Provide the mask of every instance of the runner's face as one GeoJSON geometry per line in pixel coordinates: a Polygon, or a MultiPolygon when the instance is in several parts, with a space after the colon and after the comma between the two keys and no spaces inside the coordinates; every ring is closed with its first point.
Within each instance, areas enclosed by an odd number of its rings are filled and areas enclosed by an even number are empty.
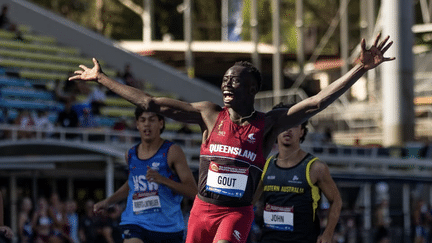
{"type": "Polygon", "coordinates": [[[163,125],[163,121],[159,119],[155,113],[149,112],[143,112],[136,122],[136,125],[139,132],[140,132],[141,138],[146,139],[152,139],[156,138],[160,136],[160,129],[162,129],[163,125]]]}
{"type": "Polygon", "coordinates": [[[293,127],[283,132],[278,135],[278,144],[281,145],[287,146],[298,145],[300,144],[300,139],[303,135],[304,131],[300,125],[293,127]]]}
{"type": "Polygon", "coordinates": [[[238,66],[234,66],[227,70],[224,76],[222,81],[221,88],[223,95],[223,100],[226,107],[231,107],[236,104],[243,105],[246,99],[254,96],[256,94],[251,91],[252,85],[255,85],[253,78],[250,74],[246,72],[244,67],[238,66]]]}

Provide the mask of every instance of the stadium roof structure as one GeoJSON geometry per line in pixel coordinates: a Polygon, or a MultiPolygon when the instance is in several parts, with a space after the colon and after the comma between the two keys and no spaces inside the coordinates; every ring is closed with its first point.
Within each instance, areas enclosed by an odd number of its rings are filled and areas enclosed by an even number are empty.
{"type": "Polygon", "coordinates": [[[12,171],[16,174],[26,174],[28,171],[37,170],[41,171],[41,176],[58,177],[102,178],[106,177],[108,172],[107,168],[111,165],[114,167],[123,167],[126,165],[124,159],[124,150],[108,145],[92,144],[73,141],[64,141],[45,139],[43,140],[26,140],[12,141],[6,140],[0,143],[0,174],[9,175],[12,171]]]}

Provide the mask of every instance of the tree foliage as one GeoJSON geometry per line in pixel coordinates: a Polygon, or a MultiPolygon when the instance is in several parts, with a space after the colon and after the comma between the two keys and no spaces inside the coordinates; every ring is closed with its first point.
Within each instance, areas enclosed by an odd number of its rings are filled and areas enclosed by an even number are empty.
{"type": "MultiPolygon", "coordinates": [[[[79,24],[99,32],[106,36],[117,40],[124,39],[142,39],[142,22],[141,17],[122,4],[119,0],[30,0],[40,5],[64,16],[79,24]],[[98,1],[103,4],[102,8],[97,8],[98,1]]],[[[193,0],[193,40],[221,40],[221,0],[193,0]]],[[[154,39],[161,40],[165,34],[169,34],[176,40],[183,40],[183,13],[179,12],[178,8],[184,0],[153,0],[154,14],[154,39]]],[[[337,17],[340,0],[322,0],[318,1],[304,0],[304,25],[306,33],[314,31],[318,43],[329,27],[333,18],[337,17]]],[[[296,50],[297,37],[295,0],[281,0],[281,17],[282,40],[291,53],[296,50]]],[[[260,41],[266,43],[272,43],[272,0],[258,0],[258,16],[260,41]]],[[[350,0],[349,7],[349,28],[350,48],[354,48],[360,40],[360,0],[350,0]]],[[[250,40],[250,0],[244,0],[243,15],[244,19],[242,36],[244,40],[250,40]]],[[[337,54],[339,46],[340,32],[336,30],[326,47],[328,53],[337,54]]],[[[144,0],[130,0],[142,7],[144,0]]],[[[378,10],[380,0],[376,3],[378,10]]]]}
{"type": "MultiPolygon", "coordinates": [[[[117,39],[142,39],[142,32],[143,24],[140,16],[133,12],[117,0],[30,0],[41,6],[57,13],[73,21],[90,29],[97,31],[110,38],[117,39]],[[103,5],[101,9],[97,9],[96,1],[101,1],[103,5]]],[[[220,40],[221,26],[220,7],[220,0],[193,0],[193,16],[194,30],[193,32],[195,40],[220,40]]],[[[171,34],[176,40],[183,39],[183,14],[177,11],[177,7],[184,2],[181,0],[154,0],[154,39],[159,40],[166,34],[171,34]]],[[[138,6],[143,6],[143,0],[133,0],[138,6]]]]}

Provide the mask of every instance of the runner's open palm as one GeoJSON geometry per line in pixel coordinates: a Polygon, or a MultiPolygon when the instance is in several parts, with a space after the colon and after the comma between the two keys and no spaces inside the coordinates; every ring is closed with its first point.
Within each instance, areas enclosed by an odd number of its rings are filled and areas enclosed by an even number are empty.
{"type": "Polygon", "coordinates": [[[92,81],[96,81],[97,78],[100,73],[102,73],[101,67],[100,66],[98,62],[94,57],[92,60],[94,64],[94,67],[91,69],[87,67],[84,65],[79,65],[79,67],[83,70],[78,70],[74,72],[76,75],[69,78],[69,80],[77,80],[92,81]]]}
{"type": "Polygon", "coordinates": [[[381,33],[376,37],[374,44],[368,49],[366,49],[366,44],[364,39],[362,39],[361,44],[361,48],[362,48],[359,59],[360,62],[363,63],[365,69],[367,70],[372,69],[384,62],[393,60],[396,58],[392,57],[390,58],[382,56],[384,55],[384,54],[390,47],[393,43],[393,41],[387,42],[389,40],[389,36],[387,36],[382,42],[378,42],[380,41],[381,33]]]}

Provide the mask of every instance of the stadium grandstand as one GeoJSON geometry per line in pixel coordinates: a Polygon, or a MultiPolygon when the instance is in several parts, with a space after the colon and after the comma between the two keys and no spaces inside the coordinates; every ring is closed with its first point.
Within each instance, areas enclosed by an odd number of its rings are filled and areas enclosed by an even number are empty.
{"type": "MultiPolygon", "coordinates": [[[[58,192],[62,198],[75,199],[82,206],[87,199],[99,200],[112,193],[121,186],[126,178],[124,155],[127,149],[140,140],[139,135],[134,128],[133,105],[117,96],[102,89],[96,84],[85,84],[78,82],[66,82],[67,78],[81,63],[92,67],[91,56],[99,59],[106,74],[123,82],[128,82],[118,75],[129,64],[135,78],[132,84],[158,96],[169,96],[190,102],[208,100],[221,105],[222,100],[220,89],[199,79],[193,79],[155,58],[139,55],[127,48],[127,43],[121,44],[75,24],[47,10],[22,0],[0,0],[0,4],[9,4],[11,19],[18,23],[21,35],[18,39],[15,32],[0,29],[0,186],[5,198],[6,223],[17,233],[19,202],[24,196],[31,197],[34,202],[41,196],[47,196],[52,192],[58,192]],[[70,106],[76,111],[78,119],[76,127],[61,126],[58,116],[70,106]],[[96,113],[88,113],[93,104],[91,99],[93,92],[98,90],[106,94],[96,113]],[[37,121],[44,124],[39,127],[37,121]]],[[[352,242],[373,242],[372,237],[376,230],[373,218],[378,202],[390,199],[390,209],[392,242],[411,242],[412,211],[414,199],[425,198],[432,206],[432,147],[426,142],[412,142],[403,147],[384,147],[380,145],[382,132],[379,128],[382,110],[376,103],[356,104],[342,100],[311,120],[312,133],[305,142],[303,147],[327,163],[342,194],[344,208],[341,218],[340,234],[356,239],[352,242]],[[332,127],[333,141],[328,143],[321,131],[327,127],[332,127]],[[354,221],[353,230],[348,225],[354,221]]],[[[178,142],[184,150],[191,168],[197,170],[201,137],[198,126],[190,126],[188,134],[178,133],[185,125],[169,120],[163,137],[178,142]]],[[[430,138],[431,93],[423,93],[415,98],[418,119],[417,133],[430,138]]],[[[267,112],[273,105],[274,92],[266,91],[257,95],[257,109],[267,112]]],[[[301,90],[286,90],[283,100],[300,100],[309,97],[301,90]]],[[[426,63],[426,52],[415,57],[417,63],[426,63]]],[[[430,79],[422,75],[424,86],[430,79]]],[[[430,73],[424,68],[423,75],[430,73]]],[[[342,65],[332,62],[337,68],[342,65]]]]}

